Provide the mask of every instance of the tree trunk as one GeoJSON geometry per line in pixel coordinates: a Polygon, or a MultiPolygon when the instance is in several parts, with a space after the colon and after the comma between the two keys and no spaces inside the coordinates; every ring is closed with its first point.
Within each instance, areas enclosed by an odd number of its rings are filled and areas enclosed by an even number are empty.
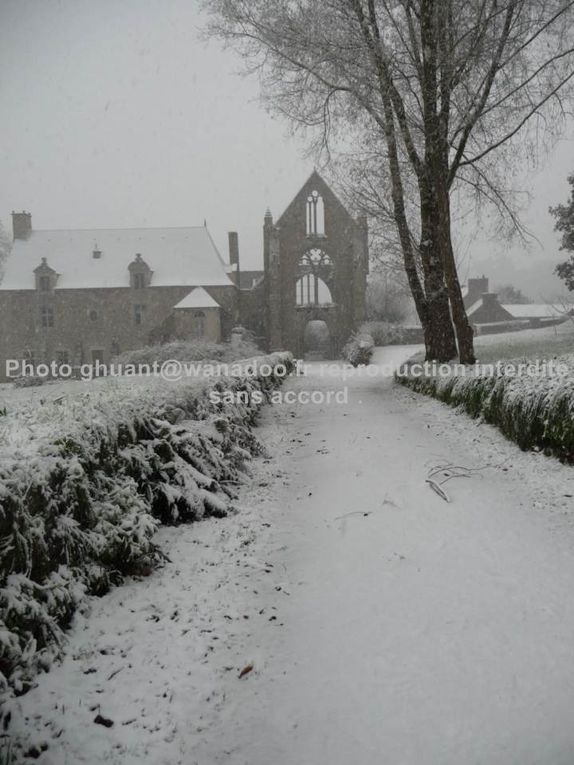
{"type": "Polygon", "coordinates": [[[426,359],[447,362],[456,357],[457,347],[449,304],[449,297],[446,286],[443,262],[439,245],[439,233],[437,225],[437,201],[427,174],[419,179],[421,230],[421,242],[419,248],[424,276],[424,283],[427,306],[427,318],[428,330],[425,326],[426,359]]]}
{"type": "Polygon", "coordinates": [[[474,331],[468,319],[460,285],[456,270],[456,266],[449,229],[449,241],[444,245],[443,254],[445,266],[445,273],[453,321],[455,326],[460,362],[464,364],[474,364],[476,360],[474,349],[474,331]]]}
{"type": "Polygon", "coordinates": [[[444,293],[433,301],[435,305],[430,305],[426,324],[423,328],[425,344],[425,359],[429,361],[448,362],[456,357],[457,351],[450,313],[446,294],[444,293]]]}
{"type": "Polygon", "coordinates": [[[474,331],[468,319],[460,285],[452,243],[451,228],[450,203],[449,192],[445,181],[446,177],[444,165],[435,175],[434,187],[437,198],[437,215],[436,220],[437,240],[441,255],[452,316],[455,328],[460,362],[464,364],[474,364],[476,360],[474,349],[474,331]]]}
{"type": "MultiPolygon", "coordinates": [[[[422,236],[422,246],[419,252],[423,266],[424,288],[420,277],[405,208],[404,193],[398,149],[392,91],[394,87],[392,77],[380,47],[381,40],[373,4],[369,4],[369,21],[367,22],[362,6],[358,4],[356,8],[362,29],[377,67],[380,94],[383,107],[383,119],[378,123],[384,130],[391,183],[394,216],[402,250],[405,269],[419,318],[423,327],[427,360],[448,361],[456,356],[456,344],[445,286],[442,262],[432,247],[432,237],[422,236]]],[[[421,194],[421,199],[431,200],[431,194],[421,194]]],[[[432,225],[433,216],[427,217],[427,224],[432,225]]],[[[433,0],[427,0],[432,5],[433,0]]]]}

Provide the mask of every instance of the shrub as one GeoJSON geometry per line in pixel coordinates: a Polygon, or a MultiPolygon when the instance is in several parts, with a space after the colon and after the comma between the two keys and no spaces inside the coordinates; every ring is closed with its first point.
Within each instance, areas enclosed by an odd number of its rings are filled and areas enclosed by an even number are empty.
{"type": "Polygon", "coordinates": [[[23,388],[40,386],[45,383],[45,378],[35,375],[31,375],[27,376],[24,376],[13,379],[14,387],[19,388],[23,388]]]}
{"type": "Polygon", "coordinates": [[[362,324],[359,331],[362,334],[367,334],[372,337],[375,346],[409,344],[412,340],[412,330],[404,326],[381,321],[370,321],[362,324]]]}
{"type": "Polygon", "coordinates": [[[343,350],[343,355],[345,359],[355,367],[362,365],[366,365],[370,363],[374,350],[374,342],[372,337],[367,334],[356,334],[348,341],[343,350]]]}
{"type": "Polygon", "coordinates": [[[257,356],[261,351],[247,334],[231,343],[216,343],[201,339],[190,341],[177,341],[161,345],[147,346],[136,350],[124,352],[114,359],[114,364],[129,365],[151,365],[155,362],[161,363],[171,360],[184,362],[203,361],[212,361],[229,362],[257,356]]]}
{"type": "MultiPolygon", "coordinates": [[[[87,594],[103,594],[126,575],[150,570],[164,558],[152,538],[159,524],[176,524],[228,512],[247,460],[262,449],[252,430],[261,402],[283,381],[276,375],[264,377],[257,372],[258,360],[249,361],[256,370],[250,375],[172,384],[146,380],[146,386],[108,386],[66,401],[27,404],[5,416],[4,441],[0,448],[0,690],[22,693],[29,687],[37,671],[47,668],[61,646],[63,631],[87,594]],[[210,395],[214,391],[246,395],[237,403],[210,395]]],[[[286,353],[263,358],[272,365],[282,362],[290,371],[293,359],[286,353]]]]}
{"type": "MultiPolygon", "coordinates": [[[[502,369],[493,374],[478,373],[458,376],[454,373],[446,378],[430,375],[414,376],[409,373],[408,365],[394,375],[399,382],[418,392],[430,395],[450,405],[462,407],[472,417],[481,417],[487,422],[496,426],[510,439],[516,442],[522,450],[536,449],[557,457],[564,462],[574,463],[574,359],[570,357],[561,360],[564,366],[564,371],[547,374],[542,370],[537,374],[517,376],[502,369]]],[[[513,361],[513,366],[530,363],[526,358],[513,361]]]]}

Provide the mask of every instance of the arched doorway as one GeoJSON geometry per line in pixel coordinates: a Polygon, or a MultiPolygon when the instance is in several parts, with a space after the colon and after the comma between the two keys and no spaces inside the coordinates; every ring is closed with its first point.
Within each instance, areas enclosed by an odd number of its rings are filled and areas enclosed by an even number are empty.
{"type": "Polygon", "coordinates": [[[304,354],[306,360],[321,360],[329,357],[331,349],[331,339],[329,327],[324,320],[314,319],[307,322],[304,329],[304,354]]]}

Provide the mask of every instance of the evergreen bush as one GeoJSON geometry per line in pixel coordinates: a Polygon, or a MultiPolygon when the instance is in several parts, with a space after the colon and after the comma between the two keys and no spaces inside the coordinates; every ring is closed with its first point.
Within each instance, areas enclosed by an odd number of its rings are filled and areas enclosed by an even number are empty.
{"type": "Polygon", "coordinates": [[[148,572],[165,557],[152,538],[160,524],[176,524],[228,513],[248,459],[262,449],[252,429],[262,402],[283,380],[278,373],[264,376],[257,371],[260,361],[293,369],[290,354],[276,354],[248,362],[256,370],[242,376],[155,384],[101,388],[63,403],[61,399],[25,405],[3,414],[3,440],[0,451],[0,693],[23,693],[30,687],[36,673],[48,667],[63,643],[64,631],[87,594],[101,595],[127,575],[148,572]],[[210,394],[214,389],[231,395],[215,400],[210,394]],[[247,394],[240,403],[230,402],[240,392],[247,394]]]}
{"type": "MultiPolygon", "coordinates": [[[[574,356],[556,360],[565,368],[561,372],[520,375],[509,374],[502,370],[494,374],[471,374],[458,376],[454,373],[446,377],[410,374],[408,364],[395,374],[395,378],[402,384],[417,392],[432,396],[450,405],[462,408],[473,417],[481,417],[487,422],[496,426],[510,439],[517,443],[522,450],[540,450],[565,462],[574,463],[574,356]]],[[[528,359],[517,359],[512,364],[528,363],[528,359]]]]}

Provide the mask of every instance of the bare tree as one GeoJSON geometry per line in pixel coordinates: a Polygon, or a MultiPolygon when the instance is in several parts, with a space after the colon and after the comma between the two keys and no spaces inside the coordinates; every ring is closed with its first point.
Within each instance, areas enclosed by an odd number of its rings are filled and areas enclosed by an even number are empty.
{"type": "Polygon", "coordinates": [[[405,285],[396,279],[394,273],[385,268],[379,268],[369,279],[367,287],[367,319],[373,321],[381,321],[391,323],[399,323],[404,322],[408,315],[410,302],[408,286],[405,291],[405,285]]]}
{"type": "Polygon", "coordinates": [[[510,284],[495,286],[493,291],[497,293],[499,302],[503,304],[516,305],[532,304],[532,300],[519,289],[510,284]]]}
{"type": "Polygon", "coordinates": [[[316,150],[357,145],[364,158],[372,154],[378,163],[369,178],[384,177],[389,189],[380,195],[395,226],[404,267],[425,336],[427,357],[444,360],[456,355],[454,324],[461,362],[474,361],[472,329],[465,313],[452,240],[451,206],[454,192],[466,188],[488,200],[511,219],[514,214],[504,180],[504,163],[516,157],[517,149],[535,151],[541,141],[541,131],[548,135],[559,128],[572,76],[573,0],[329,0],[205,0],[213,21],[208,29],[240,50],[250,70],[259,72],[268,105],[295,124],[312,130],[316,150]]]}

